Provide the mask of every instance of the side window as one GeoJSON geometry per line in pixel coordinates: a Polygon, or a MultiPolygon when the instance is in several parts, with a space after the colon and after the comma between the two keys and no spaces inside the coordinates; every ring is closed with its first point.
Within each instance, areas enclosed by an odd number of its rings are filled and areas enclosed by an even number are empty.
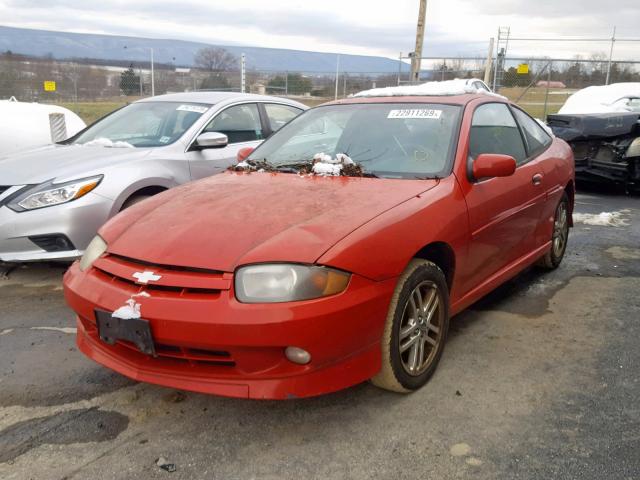
{"type": "Polygon", "coordinates": [[[205,127],[204,132],[219,132],[227,135],[230,144],[244,142],[254,141],[263,139],[263,133],[258,109],[256,104],[243,104],[230,107],[221,112],[205,127]]]}
{"type": "Polygon", "coordinates": [[[264,104],[272,131],[274,132],[280,129],[284,125],[303,111],[291,106],[276,104],[264,104]]]}
{"type": "Polygon", "coordinates": [[[522,137],[512,114],[506,104],[498,103],[480,105],[475,111],[473,116],[469,142],[469,153],[472,159],[483,153],[504,154],[514,157],[518,165],[523,164],[527,157],[522,137]]]}
{"type": "Polygon", "coordinates": [[[542,152],[552,141],[552,139],[537,122],[528,115],[517,108],[513,109],[516,118],[524,133],[528,146],[530,156],[536,155],[542,152]]]}

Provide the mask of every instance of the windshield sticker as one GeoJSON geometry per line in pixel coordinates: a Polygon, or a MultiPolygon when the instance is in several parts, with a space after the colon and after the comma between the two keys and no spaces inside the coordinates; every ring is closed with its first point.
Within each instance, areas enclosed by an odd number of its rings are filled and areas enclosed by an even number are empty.
{"type": "Polygon", "coordinates": [[[171,137],[167,136],[163,136],[159,139],[159,143],[165,144],[169,142],[171,139],[171,137]]]}
{"type": "Polygon", "coordinates": [[[186,111],[190,112],[203,113],[207,111],[208,107],[205,106],[193,105],[184,104],[179,106],[175,109],[178,111],[186,111]]]}
{"type": "Polygon", "coordinates": [[[443,110],[425,109],[400,109],[398,110],[391,110],[386,118],[393,119],[440,119],[443,110]]]}

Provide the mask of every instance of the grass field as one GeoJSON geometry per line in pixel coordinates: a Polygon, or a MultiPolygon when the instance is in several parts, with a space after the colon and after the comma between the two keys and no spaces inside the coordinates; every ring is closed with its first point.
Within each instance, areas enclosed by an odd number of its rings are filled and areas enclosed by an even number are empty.
{"type": "MultiPolygon", "coordinates": [[[[107,114],[137,99],[132,97],[126,100],[116,99],[108,101],[86,102],[80,102],[76,103],[72,102],[60,103],[60,105],[76,113],[88,124],[92,123],[107,114]]],[[[511,88],[503,88],[500,93],[513,101],[518,103],[523,109],[536,118],[543,118],[544,114],[546,91],[544,88],[532,88],[523,95],[524,88],[515,87],[511,88]]],[[[556,113],[563,104],[568,96],[574,92],[567,90],[551,89],[547,99],[547,114],[551,114],[556,113]]],[[[311,107],[330,101],[333,98],[303,97],[299,97],[294,99],[311,107]]]]}

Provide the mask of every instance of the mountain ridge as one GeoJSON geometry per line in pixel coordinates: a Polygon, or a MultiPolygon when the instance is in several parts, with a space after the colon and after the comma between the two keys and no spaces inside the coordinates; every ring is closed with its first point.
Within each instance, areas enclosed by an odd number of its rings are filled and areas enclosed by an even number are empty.
{"type": "MultiPolygon", "coordinates": [[[[17,54],[40,56],[52,55],[56,59],[89,58],[99,60],[110,60],[140,62],[149,62],[151,47],[154,52],[154,60],[159,63],[164,63],[187,67],[193,66],[193,57],[199,48],[210,47],[217,47],[225,49],[239,58],[241,54],[245,54],[247,68],[262,71],[293,71],[313,73],[327,73],[334,72],[336,68],[337,53],[320,52],[249,46],[212,44],[182,40],[160,39],[114,35],[80,33],[30,29],[4,26],[0,26],[0,52],[11,51],[17,54]]],[[[384,57],[359,55],[340,54],[340,70],[344,72],[357,73],[393,73],[398,71],[399,61],[384,57]]],[[[409,68],[403,63],[405,71],[409,68]]]]}

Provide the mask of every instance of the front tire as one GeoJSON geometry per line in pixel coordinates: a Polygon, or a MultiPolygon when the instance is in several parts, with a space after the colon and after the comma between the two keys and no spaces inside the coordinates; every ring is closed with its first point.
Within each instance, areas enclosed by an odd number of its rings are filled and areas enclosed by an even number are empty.
{"type": "Polygon", "coordinates": [[[415,258],[401,276],[395,289],[389,309],[381,344],[382,354],[382,367],[379,373],[371,380],[373,384],[381,388],[397,392],[406,393],[416,390],[425,385],[433,374],[442,355],[447,335],[449,323],[449,300],[448,287],[442,270],[432,262],[415,258]]]}
{"type": "Polygon", "coordinates": [[[560,264],[565,254],[568,240],[569,228],[569,200],[565,191],[556,209],[554,221],[554,226],[552,236],[552,245],[550,250],[538,261],[537,265],[545,269],[550,270],[556,269],[560,264]]]}

